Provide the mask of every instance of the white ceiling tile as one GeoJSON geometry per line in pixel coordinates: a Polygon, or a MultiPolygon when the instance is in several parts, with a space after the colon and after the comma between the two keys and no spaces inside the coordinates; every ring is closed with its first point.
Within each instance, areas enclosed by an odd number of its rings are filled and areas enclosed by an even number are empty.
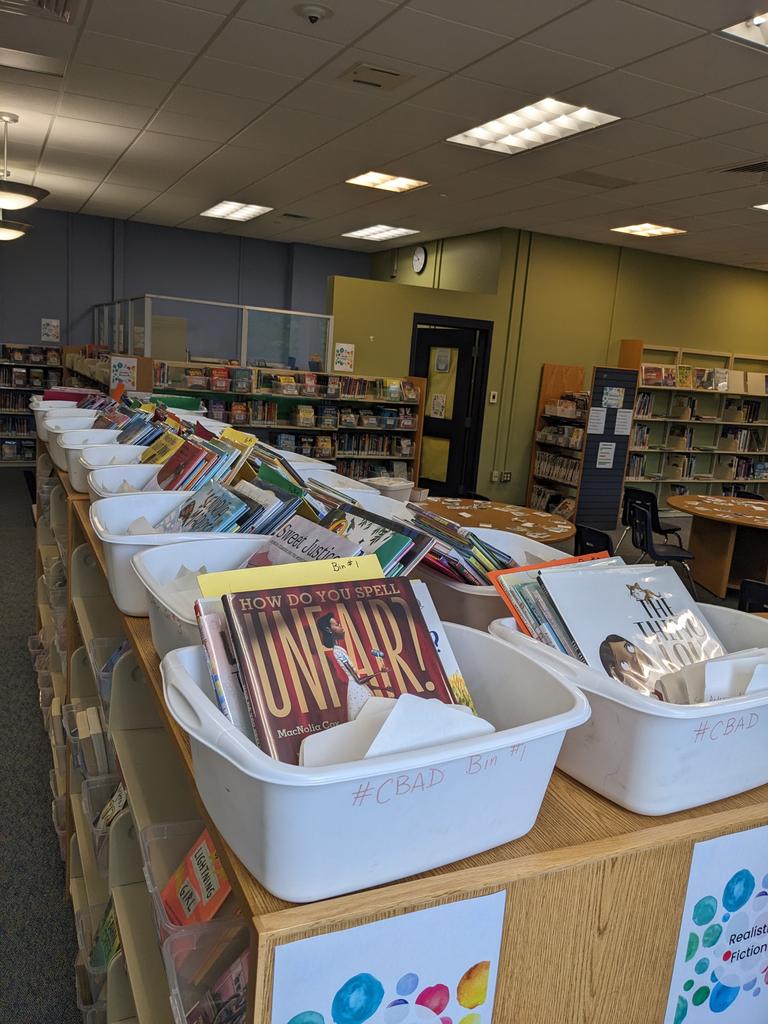
{"type": "Polygon", "coordinates": [[[39,168],[40,173],[86,180],[101,180],[109,173],[117,158],[116,154],[85,152],[48,145],[40,157],[39,168]]]}
{"type": "Polygon", "coordinates": [[[519,109],[541,97],[529,92],[508,88],[458,75],[453,75],[415,95],[411,101],[414,105],[425,108],[464,116],[471,125],[479,125],[505,114],[519,109]]]}
{"type": "Polygon", "coordinates": [[[619,70],[610,72],[585,83],[558,91],[557,97],[563,101],[585,106],[624,118],[636,116],[696,97],[695,92],[648,79],[628,72],[619,70]]]}
{"type": "MultiPolygon", "coordinates": [[[[323,219],[369,206],[376,201],[376,194],[371,194],[372,190],[361,189],[342,183],[323,189],[296,202],[282,206],[281,211],[293,212],[308,216],[314,219],[323,219]]],[[[398,204],[394,202],[391,208],[396,209],[398,204]]]]}
{"type": "Polygon", "coordinates": [[[530,34],[526,41],[551,49],[618,67],[701,35],[701,30],[616,0],[592,0],[592,2],[571,12],[530,34]]]}
{"type": "Polygon", "coordinates": [[[556,94],[561,90],[596,77],[610,69],[607,64],[588,61],[542,48],[525,42],[516,42],[465,69],[464,74],[471,78],[533,93],[541,98],[556,94]]]}
{"type": "Polygon", "coordinates": [[[749,18],[765,10],[764,0],[631,0],[634,6],[654,11],[706,29],[716,30],[749,18]]]}
{"type": "Polygon", "coordinates": [[[242,149],[230,145],[214,153],[185,175],[172,190],[174,194],[193,197],[200,201],[200,210],[222,200],[235,197],[243,189],[289,161],[288,157],[276,151],[260,151],[253,149],[242,149]]]}
{"type": "Polygon", "coordinates": [[[176,88],[163,107],[163,111],[207,119],[222,119],[243,125],[260,114],[268,107],[268,101],[227,95],[216,91],[209,91],[183,85],[176,88]]]}
{"type": "Polygon", "coordinates": [[[633,64],[632,71],[639,75],[703,93],[722,89],[765,75],[768,58],[766,54],[754,48],[716,36],[711,35],[699,38],[633,64]]]}
{"type": "Polygon", "coordinates": [[[654,159],[672,164],[695,171],[704,171],[729,167],[754,161],[756,157],[754,152],[721,143],[718,139],[699,139],[656,151],[653,155],[654,159]]]}
{"type": "Polygon", "coordinates": [[[109,35],[85,31],[76,50],[78,62],[100,68],[153,78],[166,82],[173,82],[186,70],[192,59],[190,54],[182,51],[109,35]]]}
{"type": "Polygon", "coordinates": [[[584,0],[539,0],[535,3],[527,2],[514,3],[509,0],[485,0],[481,3],[468,3],[464,0],[411,0],[410,6],[415,10],[422,11],[467,25],[488,30],[514,38],[521,36],[558,17],[581,4],[584,0]]]}
{"type": "Polygon", "coordinates": [[[237,137],[237,146],[265,148],[273,147],[277,150],[295,156],[300,156],[342,134],[349,128],[349,123],[335,117],[326,117],[305,111],[288,108],[281,105],[273,108],[259,118],[237,137]]]}
{"type": "Polygon", "coordinates": [[[768,125],[768,115],[707,96],[708,97],[700,97],[647,114],[639,119],[645,122],[702,137],[714,136],[733,130],[763,123],[768,125]]]}
{"type": "Polygon", "coordinates": [[[41,150],[41,144],[23,144],[9,142],[9,152],[8,169],[12,178],[21,179],[22,174],[29,171],[34,172],[37,166],[41,150]]]}
{"type": "Polygon", "coordinates": [[[132,216],[158,196],[154,190],[133,188],[109,184],[101,184],[83,208],[82,212],[88,214],[126,218],[132,216]]]}
{"type": "Polygon", "coordinates": [[[207,91],[271,102],[280,98],[300,83],[302,79],[289,75],[247,66],[233,62],[204,57],[197,61],[183,80],[184,86],[193,86],[207,91]]]}
{"type": "Polygon", "coordinates": [[[193,198],[166,193],[143,208],[133,219],[143,222],[175,226],[199,214],[201,206],[193,198]]]}
{"type": "Polygon", "coordinates": [[[260,24],[301,34],[312,38],[347,44],[352,42],[362,34],[393,13],[393,6],[380,0],[333,0],[331,7],[332,15],[322,19],[313,25],[302,15],[296,12],[296,5],[288,4],[281,0],[245,0],[244,5],[238,10],[237,17],[260,24]]]}
{"type": "Polygon", "coordinates": [[[427,145],[445,141],[451,136],[471,127],[464,115],[454,113],[431,111],[411,103],[404,103],[385,112],[367,122],[355,131],[360,138],[379,137],[392,140],[393,145],[399,147],[411,138],[417,141],[412,149],[421,148],[427,145]]]}
{"type": "Polygon", "coordinates": [[[341,83],[334,84],[311,78],[290,92],[283,101],[283,106],[325,115],[340,115],[351,124],[356,124],[378,115],[388,108],[401,102],[398,91],[390,92],[372,89],[344,87],[341,83]]]}
{"type": "Polygon", "coordinates": [[[135,141],[121,159],[109,176],[108,183],[151,189],[157,191],[167,189],[214,150],[216,143],[146,132],[135,141]]]}
{"type": "Polygon", "coordinates": [[[754,162],[758,153],[764,157],[768,151],[768,121],[763,120],[763,123],[741,128],[718,135],[713,141],[730,146],[739,147],[753,152],[752,158],[746,157],[742,162],[754,162]]]}
{"type": "Polygon", "coordinates": [[[107,101],[126,102],[154,108],[168,92],[168,84],[158,79],[75,63],[66,76],[64,84],[67,93],[91,97],[107,101]]]}
{"type": "Polygon", "coordinates": [[[39,146],[44,142],[49,130],[52,121],[51,114],[28,110],[20,116],[19,122],[9,128],[9,152],[13,155],[14,144],[19,144],[39,146]]]}
{"type": "Polygon", "coordinates": [[[59,117],[54,120],[47,144],[54,148],[66,149],[76,153],[92,153],[96,155],[116,156],[129,146],[136,137],[137,133],[134,129],[79,120],[71,118],[59,117]]]}
{"type": "Polygon", "coordinates": [[[173,0],[174,3],[188,9],[194,9],[227,15],[229,14],[237,7],[241,0],[173,0]]]}
{"type": "Polygon", "coordinates": [[[68,211],[77,211],[101,183],[97,180],[89,180],[62,175],[41,172],[36,175],[34,182],[37,186],[48,190],[52,194],[41,204],[49,208],[68,211]]]}
{"type": "Polygon", "coordinates": [[[495,34],[406,8],[400,8],[387,20],[371,31],[361,40],[360,45],[369,51],[388,57],[420,63],[446,71],[454,71],[477,60],[504,45],[507,41],[506,37],[495,34]]]}
{"type": "Polygon", "coordinates": [[[45,89],[21,85],[7,85],[0,83],[0,110],[11,110],[23,117],[27,111],[45,114],[53,114],[56,110],[59,98],[58,86],[54,89],[45,89]]]}
{"type": "Polygon", "coordinates": [[[163,108],[153,119],[149,127],[154,131],[169,135],[223,143],[240,131],[251,119],[250,117],[201,117],[175,113],[163,108]]]}
{"type": "Polygon", "coordinates": [[[715,93],[714,98],[762,112],[768,114],[768,77],[763,77],[715,93]]]}
{"type": "Polygon", "coordinates": [[[142,128],[153,114],[155,108],[147,106],[138,106],[131,104],[66,93],[62,99],[60,112],[62,116],[83,120],[132,128],[142,128]]]}
{"type": "Polygon", "coordinates": [[[630,156],[651,153],[674,145],[689,142],[691,137],[683,133],[630,120],[623,120],[593,130],[582,135],[579,140],[586,146],[594,150],[601,162],[612,158],[617,159],[630,156]]]}
{"type": "Polygon", "coordinates": [[[235,19],[228,23],[208,50],[208,56],[283,74],[287,70],[293,74],[303,76],[310,74],[339,53],[341,45],[323,40],[315,39],[297,33],[274,29],[239,19],[235,19]]]}
{"type": "Polygon", "coordinates": [[[177,4],[163,0],[133,0],[127,5],[121,0],[101,0],[92,7],[86,28],[108,36],[115,36],[195,54],[206,44],[211,36],[222,24],[223,16],[191,8],[180,10],[177,4]]]}
{"type": "Polygon", "coordinates": [[[608,162],[591,167],[588,172],[624,180],[628,183],[657,180],[672,176],[680,171],[677,168],[656,160],[635,155],[631,157],[608,162]]]}
{"type": "Polygon", "coordinates": [[[374,169],[422,180],[443,180],[454,175],[477,169],[506,160],[502,155],[478,149],[441,142],[403,156],[395,160],[385,162],[382,166],[374,169]]]}

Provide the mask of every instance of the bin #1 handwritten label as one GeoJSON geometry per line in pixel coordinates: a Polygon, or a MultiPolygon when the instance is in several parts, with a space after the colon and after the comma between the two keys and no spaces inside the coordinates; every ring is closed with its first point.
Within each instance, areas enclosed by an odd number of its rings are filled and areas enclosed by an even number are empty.
{"type": "Polygon", "coordinates": [[[352,803],[355,808],[374,803],[383,806],[399,798],[417,795],[443,784],[450,774],[458,772],[470,776],[480,775],[498,768],[506,758],[510,758],[521,764],[525,756],[526,744],[516,744],[505,750],[484,754],[474,754],[451,766],[451,771],[435,767],[421,769],[390,776],[381,781],[364,779],[357,784],[352,793],[352,803]]]}

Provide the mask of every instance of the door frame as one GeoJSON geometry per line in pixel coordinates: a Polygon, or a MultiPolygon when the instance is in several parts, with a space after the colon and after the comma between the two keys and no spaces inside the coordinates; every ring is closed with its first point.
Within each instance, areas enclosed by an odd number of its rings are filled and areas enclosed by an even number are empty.
{"type": "Polygon", "coordinates": [[[471,396],[469,415],[472,425],[467,450],[467,466],[471,466],[473,473],[469,490],[475,491],[477,487],[477,478],[484,420],[489,367],[494,325],[493,321],[433,314],[414,313],[413,317],[409,363],[409,375],[414,376],[417,334],[419,327],[441,327],[474,330],[478,332],[479,351],[476,358],[474,387],[471,396]]]}

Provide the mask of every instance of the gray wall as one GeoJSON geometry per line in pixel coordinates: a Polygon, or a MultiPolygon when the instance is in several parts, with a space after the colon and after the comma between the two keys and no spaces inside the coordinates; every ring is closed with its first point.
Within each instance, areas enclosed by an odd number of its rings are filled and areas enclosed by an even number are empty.
{"type": "Polygon", "coordinates": [[[96,303],[148,293],[325,313],[327,280],[332,274],[370,278],[370,257],[363,253],[184,230],[41,209],[24,211],[24,217],[36,230],[24,239],[0,244],[0,342],[25,344],[39,342],[41,316],[61,319],[63,344],[79,345],[92,341],[90,308],[96,303]]]}

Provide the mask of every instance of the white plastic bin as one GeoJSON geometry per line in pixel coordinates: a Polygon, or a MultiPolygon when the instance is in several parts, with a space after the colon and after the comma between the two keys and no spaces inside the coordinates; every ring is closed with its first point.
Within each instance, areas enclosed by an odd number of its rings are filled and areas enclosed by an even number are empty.
{"type": "Polygon", "coordinates": [[[79,457],[86,474],[98,469],[115,466],[137,465],[141,456],[146,450],[147,446],[137,445],[118,445],[102,445],[87,447],[82,450],[79,457]]]}
{"type": "Polygon", "coordinates": [[[385,496],[397,501],[405,503],[409,501],[414,485],[412,481],[398,478],[380,476],[365,478],[365,483],[369,485],[385,496]]]}
{"type": "Polygon", "coordinates": [[[170,595],[161,593],[161,588],[176,579],[182,567],[192,570],[204,567],[208,573],[236,569],[252,555],[269,543],[269,539],[259,535],[225,535],[211,540],[209,534],[200,539],[191,542],[148,548],[132,557],[133,570],[145,589],[153,643],[159,657],[163,657],[172,650],[201,642],[194,609],[194,602],[200,595],[196,588],[176,592],[170,595]]]}
{"type": "MultiPolygon", "coordinates": [[[[444,621],[463,623],[477,629],[486,630],[493,620],[508,614],[507,605],[492,585],[476,586],[452,580],[436,571],[424,566],[418,566],[411,575],[424,581],[427,585],[440,617],[444,621]]],[[[488,528],[472,528],[472,532],[485,542],[506,553],[520,565],[568,557],[564,552],[519,534],[488,528]]]]}
{"type": "Polygon", "coordinates": [[[60,445],[61,436],[67,431],[90,428],[95,419],[95,414],[87,411],[78,411],[78,415],[72,415],[66,418],[59,418],[48,415],[45,420],[47,435],[48,452],[55,466],[60,469],[66,471],[67,467],[65,454],[60,445]]]}
{"type": "MultiPolygon", "coordinates": [[[[490,624],[492,634],[503,639],[514,653],[528,653],[543,665],[560,668],[586,695],[593,711],[590,721],[567,735],[557,766],[583,784],[625,808],[646,815],[668,814],[719,800],[768,783],[768,692],[699,705],[679,705],[653,700],[615,682],[606,675],[509,628],[505,619],[490,624]]],[[[768,620],[716,605],[698,606],[730,653],[751,647],[768,646],[768,620]]]]}
{"type": "Polygon", "coordinates": [[[324,484],[351,497],[356,498],[361,492],[376,493],[371,487],[359,480],[347,477],[329,468],[319,468],[312,466],[294,465],[295,470],[305,482],[313,480],[320,484],[324,484]]]}
{"type": "Polygon", "coordinates": [[[44,401],[42,400],[38,402],[30,402],[30,410],[34,413],[36,432],[39,439],[44,442],[48,439],[47,431],[44,421],[47,414],[56,411],[60,413],[64,410],[69,409],[74,409],[78,406],[76,401],[56,400],[52,400],[44,401]]]}
{"type": "Polygon", "coordinates": [[[155,480],[160,467],[156,464],[130,464],[123,466],[108,466],[87,472],[87,489],[92,501],[131,492],[120,492],[119,488],[125,483],[132,487],[138,493],[153,480],[155,484],[147,489],[154,490],[162,490],[155,480]]]}
{"type": "Polygon", "coordinates": [[[91,429],[67,431],[58,438],[59,444],[65,455],[66,467],[70,477],[70,482],[75,490],[81,493],[88,493],[87,473],[80,461],[80,456],[83,450],[90,447],[106,445],[111,446],[117,445],[120,431],[116,429],[91,429]]]}
{"type": "Polygon", "coordinates": [[[230,539],[231,535],[210,533],[171,533],[132,535],[126,533],[127,528],[140,517],[145,517],[153,525],[182,503],[190,500],[189,492],[170,492],[160,491],[103,498],[91,504],[89,511],[90,521],[103,545],[110,591],[117,606],[126,615],[147,616],[149,612],[146,591],[131,565],[132,557],[147,548],[179,543],[192,540],[223,541],[230,539]]]}
{"type": "Polygon", "coordinates": [[[480,715],[495,725],[497,733],[413,751],[316,769],[285,764],[270,758],[239,732],[213,704],[204,653],[199,646],[172,651],[161,663],[165,700],[173,716],[190,735],[196,785],[206,807],[221,833],[247,867],[271,893],[289,901],[307,902],[382,884],[467,857],[524,835],[534,824],[566,731],[584,722],[590,712],[585,698],[557,666],[544,668],[527,650],[510,657],[507,645],[488,634],[448,623],[445,629],[480,715]]]}

